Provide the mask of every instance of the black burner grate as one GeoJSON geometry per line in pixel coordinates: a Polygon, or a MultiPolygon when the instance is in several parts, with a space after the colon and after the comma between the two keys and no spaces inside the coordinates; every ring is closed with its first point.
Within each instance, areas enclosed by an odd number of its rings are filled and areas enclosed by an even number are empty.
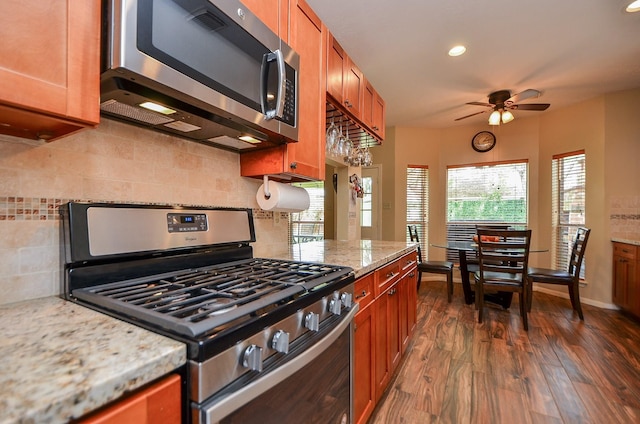
{"type": "Polygon", "coordinates": [[[266,308],[273,308],[307,292],[316,290],[340,279],[351,272],[350,268],[320,264],[255,258],[196,269],[190,269],[74,290],[73,295],[80,299],[156,324],[175,332],[194,337],[228,325],[234,321],[245,319],[266,308]]]}

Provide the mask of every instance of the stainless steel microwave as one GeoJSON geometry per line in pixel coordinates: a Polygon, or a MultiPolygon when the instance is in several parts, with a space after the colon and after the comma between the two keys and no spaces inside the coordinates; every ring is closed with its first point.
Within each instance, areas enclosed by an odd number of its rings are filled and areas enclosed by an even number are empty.
{"type": "Polygon", "coordinates": [[[205,143],[240,151],[298,141],[298,101],[299,55],[285,43],[237,0],[107,0],[104,4],[101,92],[101,114],[205,143]]]}

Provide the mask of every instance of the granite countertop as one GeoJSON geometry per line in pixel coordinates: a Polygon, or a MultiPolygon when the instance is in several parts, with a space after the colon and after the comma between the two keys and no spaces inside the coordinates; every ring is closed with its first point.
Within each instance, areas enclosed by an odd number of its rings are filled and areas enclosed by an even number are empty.
{"type": "Polygon", "coordinates": [[[262,256],[277,259],[281,259],[327,263],[327,264],[348,266],[354,269],[356,278],[364,275],[371,271],[384,265],[416,249],[417,244],[410,242],[402,242],[371,240],[355,240],[351,241],[321,240],[273,249],[267,254],[262,256]]]}
{"type": "Polygon", "coordinates": [[[186,345],[57,297],[49,297],[0,306],[0,423],[62,423],[81,416],[120,397],[126,392],[142,386],[182,366],[186,361],[186,345]]]}
{"type": "MultiPolygon", "coordinates": [[[[62,423],[82,416],[122,396],[125,392],[134,390],[184,365],[186,361],[186,345],[57,297],[49,297],[0,306],[0,406],[0,424],[35,422],[62,423]]],[[[416,249],[415,243],[361,240],[347,241],[323,240],[276,248],[270,246],[268,251],[261,256],[257,250],[253,256],[280,259],[306,261],[348,266],[354,269],[357,278],[416,249]]]]}
{"type": "Polygon", "coordinates": [[[633,240],[617,238],[612,238],[612,241],[615,242],[624,243],[633,245],[640,246],[640,240],[633,240]]]}

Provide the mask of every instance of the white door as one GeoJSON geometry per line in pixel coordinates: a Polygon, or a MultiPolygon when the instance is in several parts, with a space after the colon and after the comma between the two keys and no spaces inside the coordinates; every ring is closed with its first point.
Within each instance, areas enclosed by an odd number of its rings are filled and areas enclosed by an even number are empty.
{"type": "Polygon", "coordinates": [[[364,193],[361,204],[360,219],[361,217],[361,239],[379,240],[381,236],[380,209],[381,196],[380,169],[377,165],[370,167],[362,168],[362,184],[364,193]]]}

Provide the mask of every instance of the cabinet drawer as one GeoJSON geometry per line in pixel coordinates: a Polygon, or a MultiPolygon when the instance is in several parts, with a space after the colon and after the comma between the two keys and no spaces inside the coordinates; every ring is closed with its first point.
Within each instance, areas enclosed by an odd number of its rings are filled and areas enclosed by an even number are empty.
{"type": "Polygon", "coordinates": [[[634,261],[637,257],[637,246],[629,244],[621,243],[614,243],[614,255],[626,258],[634,261]]]}
{"type": "Polygon", "coordinates": [[[377,297],[386,290],[398,280],[400,275],[400,260],[398,259],[376,270],[375,275],[375,296],[377,297]]]}
{"type": "Polygon", "coordinates": [[[417,251],[414,251],[405,255],[399,259],[399,263],[401,268],[401,273],[404,275],[413,268],[417,267],[417,251]]]}
{"type": "Polygon", "coordinates": [[[355,281],[354,292],[354,297],[355,301],[359,304],[361,311],[373,300],[374,296],[374,273],[372,272],[355,281]]]}

